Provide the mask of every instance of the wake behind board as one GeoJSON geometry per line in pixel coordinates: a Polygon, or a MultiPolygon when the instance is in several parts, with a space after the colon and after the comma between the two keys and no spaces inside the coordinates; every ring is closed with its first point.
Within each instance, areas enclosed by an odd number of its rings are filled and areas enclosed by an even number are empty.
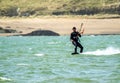
{"type": "Polygon", "coordinates": [[[75,55],[80,53],[71,53],[71,55],[75,55]]]}

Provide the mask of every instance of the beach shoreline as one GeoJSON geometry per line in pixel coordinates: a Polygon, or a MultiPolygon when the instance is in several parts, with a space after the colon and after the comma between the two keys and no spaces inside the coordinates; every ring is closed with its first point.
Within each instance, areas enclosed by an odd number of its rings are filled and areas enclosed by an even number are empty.
{"type": "Polygon", "coordinates": [[[72,31],[72,27],[77,27],[77,30],[81,29],[80,28],[81,23],[84,23],[83,27],[85,30],[84,35],[110,35],[114,34],[112,35],[120,34],[120,21],[119,17],[118,19],[86,19],[81,18],[77,17],[79,18],[23,18],[17,19],[19,18],[11,19],[0,19],[0,27],[3,27],[5,29],[9,27],[11,29],[15,30],[19,32],[22,32],[20,33],[0,33],[0,36],[7,36],[16,35],[27,34],[37,30],[50,30],[57,33],[61,35],[70,35],[70,34],[72,31]]]}

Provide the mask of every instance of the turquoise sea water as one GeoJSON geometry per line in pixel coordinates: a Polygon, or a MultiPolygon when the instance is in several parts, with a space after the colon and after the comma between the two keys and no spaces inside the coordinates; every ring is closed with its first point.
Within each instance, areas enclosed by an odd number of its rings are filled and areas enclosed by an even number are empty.
{"type": "Polygon", "coordinates": [[[84,53],[77,55],[71,55],[74,49],[74,47],[71,43],[69,39],[69,36],[42,36],[26,37],[18,36],[4,37],[0,37],[0,83],[120,83],[120,35],[112,35],[96,36],[92,35],[90,36],[84,36],[81,38],[81,42],[84,47],[84,53]]]}

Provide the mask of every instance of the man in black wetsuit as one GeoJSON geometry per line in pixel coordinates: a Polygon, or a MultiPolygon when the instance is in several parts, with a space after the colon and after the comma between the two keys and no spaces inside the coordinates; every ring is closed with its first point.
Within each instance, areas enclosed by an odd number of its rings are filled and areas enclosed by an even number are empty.
{"type": "Polygon", "coordinates": [[[81,33],[80,33],[76,31],[76,27],[73,27],[72,31],[73,29],[73,31],[70,36],[70,40],[71,40],[73,45],[75,46],[75,50],[74,53],[71,54],[78,54],[77,49],[78,46],[80,49],[80,53],[84,52],[83,51],[83,47],[79,42],[79,40],[80,42],[79,37],[81,37],[81,33]]]}

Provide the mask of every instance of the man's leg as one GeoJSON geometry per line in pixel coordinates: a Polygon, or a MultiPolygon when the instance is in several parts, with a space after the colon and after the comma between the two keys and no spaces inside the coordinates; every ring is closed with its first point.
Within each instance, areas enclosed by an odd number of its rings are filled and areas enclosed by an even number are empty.
{"type": "Polygon", "coordinates": [[[72,42],[75,47],[74,52],[75,53],[77,53],[77,43],[76,42],[72,42]]]}
{"type": "Polygon", "coordinates": [[[77,46],[75,46],[75,53],[77,53],[77,46]]]}
{"type": "Polygon", "coordinates": [[[80,52],[81,54],[83,51],[83,46],[78,42],[77,41],[77,46],[81,49],[80,52]]]}

